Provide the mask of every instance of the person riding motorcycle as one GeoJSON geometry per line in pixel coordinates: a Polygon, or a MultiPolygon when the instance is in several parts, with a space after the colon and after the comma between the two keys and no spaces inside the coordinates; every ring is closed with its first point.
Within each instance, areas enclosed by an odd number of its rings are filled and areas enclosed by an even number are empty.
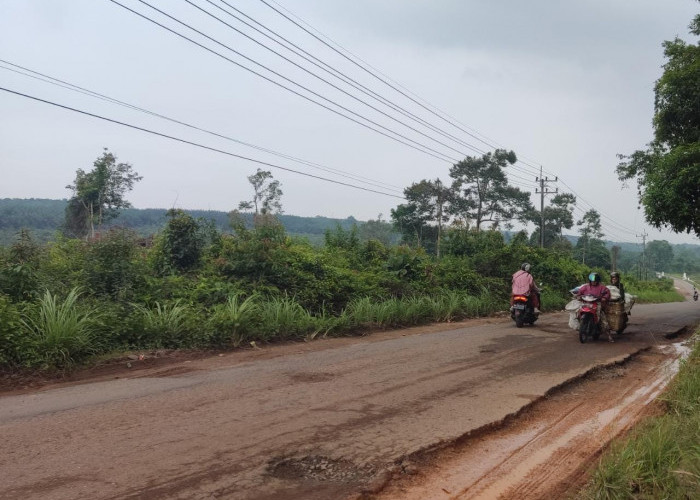
{"type": "Polygon", "coordinates": [[[514,303],[513,298],[516,295],[527,295],[534,310],[535,314],[539,314],[540,310],[539,290],[535,283],[534,279],[530,273],[531,265],[528,263],[523,263],[520,270],[513,274],[512,279],[512,290],[510,303],[511,305],[511,310],[514,303]]]}
{"type": "Polygon", "coordinates": [[[614,343],[610,330],[605,313],[610,297],[610,291],[606,286],[601,284],[601,276],[595,272],[591,272],[588,276],[588,283],[580,287],[576,293],[576,297],[579,298],[584,295],[592,295],[600,299],[599,320],[601,326],[601,330],[607,332],[609,341],[614,343]]]}
{"type": "Polygon", "coordinates": [[[694,301],[697,301],[698,299],[698,292],[694,286],[693,289],[693,297],[694,301]]]}

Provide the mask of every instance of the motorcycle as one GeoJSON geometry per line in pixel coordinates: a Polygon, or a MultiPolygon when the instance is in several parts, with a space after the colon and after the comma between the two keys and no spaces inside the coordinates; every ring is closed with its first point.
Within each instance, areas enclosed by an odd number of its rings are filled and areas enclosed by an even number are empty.
{"type": "Polygon", "coordinates": [[[579,298],[582,304],[578,312],[579,326],[579,339],[581,343],[585,343],[591,338],[597,341],[601,334],[600,315],[599,310],[601,306],[600,302],[600,298],[593,295],[584,295],[579,298]]]}
{"type": "Polygon", "coordinates": [[[696,290],[693,295],[693,299],[694,301],[698,301],[698,293],[696,290]]]}
{"type": "Polygon", "coordinates": [[[515,321],[516,327],[521,328],[526,323],[532,325],[537,321],[539,314],[534,311],[534,308],[531,304],[529,296],[520,294],[513,295],[513,306],[511,310],[511,318],[515,321]]]}

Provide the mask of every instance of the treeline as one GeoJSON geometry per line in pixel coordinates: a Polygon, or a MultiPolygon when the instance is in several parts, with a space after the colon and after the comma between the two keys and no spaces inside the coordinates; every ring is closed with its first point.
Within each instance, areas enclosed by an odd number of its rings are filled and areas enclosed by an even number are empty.
{"type": "MultiPolygon", "coordinates": [[[[12,244],[21,229],[28,229],[36,241],[44,243],[52,240],[64,225],[66,208],[69,200],[33,199],[0,199],[0,245],[8,246],[12,244]]],[[[276,216],[289,235],[308,237],[312,243],[322,243],[324,233],[339,226],[345,230],[349,230],[356,224],[367,237],[377,238],[387,243],[398,243],[399,235],[393,231],[391,225],[380,220],[370,222],[369,227],[363,228],[366,224],[351,216],[344,219],[338,219],[319,216],[307,217],[281,214],[276,216]]],[[[138,235],[144,237],[152,236],[163,230],[167,221],[167,209],[148,209],[124,208],[115,218],[104,225],[106,229],[120,227],[131,229],[138,235]]],[[[212,221],[216,228],[223,233],[231,232],[229,216],[228,212],[209,210],[187,210],[192,217],[212,221]]],[[[253,213],[243,213],[247,223],[252,226],[253,213]]]]}

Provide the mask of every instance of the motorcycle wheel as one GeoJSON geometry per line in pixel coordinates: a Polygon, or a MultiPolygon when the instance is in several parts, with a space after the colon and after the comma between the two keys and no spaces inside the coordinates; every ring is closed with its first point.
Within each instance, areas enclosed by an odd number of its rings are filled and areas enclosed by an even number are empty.
{"type": "Polygon", "coordinates": [[[524,323],[524,315],[525,315],[524,311],[516,311],[515,319],[516,327],[518,328],[522,328],[524,323]]]}
{"type": "Polygon", "coordinates": [[[579,331],[579,339],[581,343],[586,343],[588,339],[589,327],[590,322],[591,324],[591,317],[588,315],[586,315],[581,318],[580,322],[579,331]]]}

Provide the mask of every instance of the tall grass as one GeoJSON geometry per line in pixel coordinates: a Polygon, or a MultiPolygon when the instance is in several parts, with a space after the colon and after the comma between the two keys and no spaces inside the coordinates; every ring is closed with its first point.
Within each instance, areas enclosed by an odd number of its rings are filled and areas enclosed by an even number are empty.
{"type": "Polygon", "coordinates": [[[96,322],[99,316],[97,312],[84,310],[76,303],[80,294],[77,288],[73,288],[62,302],[47,290],[40,299],[37,306],[23,316],[22,323],[29,334],[34,338],[36,350],[45,366],[57,368],[66,368],[78,361],[82,358],[95,352],[94,335],[96,328],[96,322]]]}
{"type": "Polygon", "coordinates": [[[641,289],[639,290],[635,290],[636,300],[637,303],[661,303],[682,302],[686,300],[685,297],[675,290],[667,291],[648,289],[641,289]]]}
{"type": "Polygon", "coordinates": [[[613,499],[652,498],[683,499],[700,498],[700,344],[696,344],[693,353],[684,363],[663,399],[668,405],[668,413],[650,421],[634,433],[631,438],[612,447],[611,452],[603,457],[588,486],[579,496],[589,499],[613,499]]]}
{"type": "Polygon", "coordinates": [[[275,297],[261,303],[258,310],[258,314],[257,337],[263,340],[269,340],[273,338],[281,339],[298,338],[305,336],[309,332],[314,330],[314,317],[295,300],[289,297],[285,297],[279,298],[275,297]]]}
{"type": "Polygon", "coordinates": [[[146,341],[155,346],[160,347],[181,347],[192,342],[187,339],[188,327],[188,309],[179,299],[171,303],[165,303],[155,302],[154,306],[149,308],[140,305],[136,305],[136,310],[141,314],[142,327],[146,336],[146,341]]]}
{"type": "Polygon", "coordinates": [[[248,335],[252,332],[255,315],[259,312],[258,295],[252,295],[244,299],[240,293],[235,293],[228,296],[226,303],[216,306],[210,319],[210,323],[216,331],[216,337],[225,343],[230,343],[233,347],[237,347],[247,340],[248,335]]]}

